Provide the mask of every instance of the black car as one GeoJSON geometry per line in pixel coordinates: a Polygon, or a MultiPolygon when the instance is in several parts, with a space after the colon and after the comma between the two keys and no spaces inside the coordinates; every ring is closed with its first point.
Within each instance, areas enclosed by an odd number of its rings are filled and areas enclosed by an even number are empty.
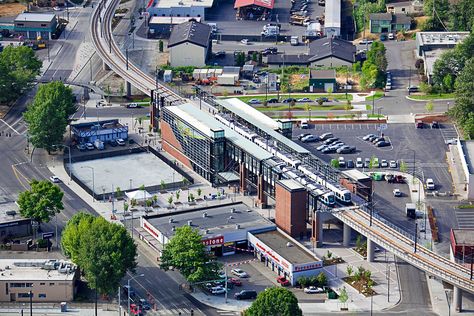
{"type": "Polygon", "coordinates": [[[116,140],[110,140],[109,144],[113,147],[116,147],[118,144],[116,140]]]}
{"type": "Polygon", "coordinates": [[[353,160],[348,160],[346,163],[346,167],[349,168],[353,168],[355,167],[354,164],[353,160]]]}
{"type": "Polygon", "coordinates": [[[293,101],[293,102],[297,102],[298,101],[294,98],[289,98],[285,99],[281,102],[285,103],[289,103],[293,101]]]}
{"type": "Polygon", "coordinates": [[[319,102],[321,101],[322,102],[329,102],[329,99],[326,97],[321,97],[319,98],[314,101],[319,102]]]}
{"type": "Polygon", "coordinates": [[[431,128],[439,128],[439,123],[437,121],[433,121],[431,124],[431,128]]]}
{"type": "Polygon", "coordinates": [[[380,141],[375,144],[377,148],[378,147],[387,147],[391,145],[391,143],[387,141],[381,140],[383,141],[380,141]]]}
{"type": "Polygon", "coordinates": [[[219,51],[217,52],[213,55],[217,58],[224,58],[226,56],[226,52],[224,51],[219,51]]]}
{"type": "Polygon", "coordinates": [[[346,154],[354,152],[356,149],[356,147],[352,146],[343,146],[336,150],[336,152],[342,154],[346,154]]]}
{"type": "Polygon", "coordinates": [[[335,152],[336,150],[336,149],[330,146],[322,150],[320,151],[325,154],[335,152]]]}
{"type": "Polygon", "coordinates": [[[297,136],[298,140],[300,140],[304,137],[312,134],[309,133],[303,133],[297,136]]]}
{"type": "Polygon", "coordinates": [[[265,56],[273,54],[277,54],[278,50],[276,47],[271,47],[267,48],[266,47],[263,51],[262,49],[262,55],[265,56]]]}
{"type": "Polygon", "coordinates": [[[272,99],[268,99],[267,102],[268,103],[277,103],[280,101],[276,98],[270,98],[272,99]]]}
{"type": "Polygon", "coordinates": [[[383,138],[385,137],[377,137],[373,139],[372,142],[374,144],[378,143],[378,142],[386,140],[383,138]]]}
{"type": "Polygon", "coordinates": [[[239,292],[234,294],[235,299],[239,300],[244,299],[255,299],[257,296],[257,292],[253,290],[243,290],[239,292]]]}
{"type": "Polygon", "coordinates": [[[339,140],[338,138],[334,137],[327,139],[324,141],[324,144],[329,145],[333,143],[334,143],[339,140]]]}
{"type": "Polygon", "coordinates": [[[367,139],[370,143],[371,142],[378,137],[375,135],[373,135],[371,136],[367,139]]]}
{"type": "Polygon", "coordinates": [[[77,147],[78,150],[82,151],[86,151],[87,149],[85,145],[83,144],[78,144],[77,147]]]}

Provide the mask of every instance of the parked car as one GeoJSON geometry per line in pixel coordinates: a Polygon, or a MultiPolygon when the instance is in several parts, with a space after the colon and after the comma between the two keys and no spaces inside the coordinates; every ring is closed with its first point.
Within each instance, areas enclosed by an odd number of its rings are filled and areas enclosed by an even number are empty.
{"type": "Polygon", "coordinates": [[[322,97],[315,99],[315,102],[329,102],[329,99],[326,97],[322,97]]]}
{"type": "Polygon", "coordinates": [[[215,53],[214,52],[214,56],[217,58],[224,58],[226,56],[226,52],[224,51],[219,51],[215,53]]]}
{"type": "Polygon", "coordinates": [[[278,103],[279,101],[279,99],[275,98],[270,98],[272,99],[268,99],[267,102],[268,103],[278,103]]]}
{"type": "Polygon", "coordinates": [[[51,182],[56,183],[60,183],[61,181],[59,177],[55,176],[52,176],[49,178],[51,182]]]}
{"type": "Polygon", "coordinates": [[[376,135],[372,134],[368,134],[364,136],[363,139],[365,141],[369,141],[369,139],[373,137],[377,137],[376,135]]]}
{"type": "Polygon", "coordinates": [[[226,293],[226,289],[223,288],[223,287],[217,286],[219,287],[215,287],[211,288],[211,294],[216,295],[220,295],[226,293]]]}
{"type": "Polygon", "coordinates": [[[117,144],[120,146],[125,146],[126,144],[125,140],[121,138],[120,138],[116,140],[117,144]]]}
{"type": "Polygon", "coordinates": [[[340,157],[338,158],[339,166],[340,168],[344,168],[346,166],[346,162],[344,158],[345,157],[340,157]]]}
{"type": "Polygon", "coordinates": [[[309,98],[305,97],[303,98],[297,99],[297,102],[311,102],[313,101],[309,98]]]}
{"type": "MultiPolygon", "coordinates": [[[[341,147],[336,150],[336,152],[342,154],[346,154],[354,152],[356,149],[356,147],[352,146],[345,145],[341,147]]],[[[349,166],[348,167],[349,169],[349,166]]]]}
{"type": "Polygon", "coordinates": [[[444,142],[448,145],[456,145],[458,140],[459,139],[452,138],[454,139],[449,139],[444,142]]]}
{"type": "Polygon", "coordinates": [[[249,40],[245,38],[246,39],[242,39],[240,42],[245,45],[248,45],[249,44],[249,40]]]}
{"type": "Polygon", "coordinates": [[[392,168],[397,168],[398,166],[398,165],[397,161],[393,160],[392,159],[389,163],[389,167],[392,168]]]}
{"type": "Polygon", "coordinates": [[[378,137],[374,138],[371,142],[374,144],[378,143],[377,142],[385,140],[384,137],[378,137]]]}
{"type": "Polygon", "coordinates": [[[369,168],[370,166],[370,158],[365,158],[363,167],[365,168],[369,168]]]}
{"type": "Polygon", "coordinates": [[[409,86],[408,88],[407,86],[407,91],[410,92],[416,92],[420,89],[416,86],[409,86]]]}
{"type": "Polygon", "coordinates": [[[79,144],[76,146],[78,150],[83,151],[87,150],[86,146],[83,144],[79,144]]]}
{"type": "Polygon", "coordinates": [[[327,146],[327,147],[321,150],[321,153],[327,154],[330,153],[335,152],[336,148],[329,146],[327,146]]]}
{"type": "Polygon", "coordinates": [[[376,138],[379,136],[373,135],[371,136],[367,139],[370,143],[371,142],[376,138]]]}
{"type": "Polygon", "coordinates": [[[55,11],[61,11],[61,8],[58,6],[54,6],[53,9],[55,11]]]}
{"type": "Polygon", "coordinates": [[[394,33],[389,33],[388,36],[389,41],[390,40],[394,40],[395,38],[395,37],[394,33]]]}
{"type": "Polygon", "coordinates": [[[145,310],[149,310],[151,309],[151,305],[150,304],[146,299],[142,298],[139,301],[139,306],[141,306],[141,308],[145,310]]]}
{"type": "Polygon", "coordinates": [[[347,168],[354,168],[354,161],[352,160],[347,160],[347,164],[346,162],[347,168]]]}
{"type": "Polygon", "coordinates": [[[361,157],[357,157],[356,162],[356,167],[359,168],[363,168],[364,166],[364,165],[363,161],[361,157]]]}
{"type": "Polygon", "coordinates": [[[250,276],[246,273],[246,272],[241,269],[235,268],[237,269],[233,269],[232,268],[231,273],[241,278],[246,278],[250,276]]]}
{"type": "Polygon", "coordinates": [[[381,34],[380,37],[380,41],[384,41],[388,40],[388,36],[385,34],[381,34]]]}
{"type": "Polygon", "coordinates": [[[242,286],[242,281],[238,279],[234,278],[229,278],[227,281],[227,282],[236,286],[242,286]]]}
{"type": "Polygon", "coordinates": [[[400,189],[394,189],[393,192],[394,197],[401,197],[402,195],[402,191],[401,193],[400,189]]]}
{"type": "Polygon", "coordinates": [[[334,143],[339,140],[339,139],[335,137],[330,137],[332,138],[327,138],[324,142],[324,144],[329,145],[334,143]]]}
{"type": "Polygon", "coordinates": [[[433,121],[431,124],[431,128],[433,129],[434,128],[439,128],[439,123],[437,121],[433,121]]]}
{"type": "Polygon", "coordinates": [[[127,103],[127,108],[142,108],[140,107],[142,106],[137,103],[129,103],[128,105],[127,103]]]}
{"type": "Polygon", "coordinates": [[[308,294],[312,294],[323,293],[326,291],[322,288],[313,286],[309,286],[309,287],[304,288],[304,293],[308,294]]]}
{"type": "Polygon", "coordinates": [[[375,144],[377,148],[378,147],[386,147],[391,146],[391,143],[387,141],[380,141],[375,144]]]}
{"type": "Polygon", "coordinates": [[[369,45],[373,43],[373,41],[371,40],[365,39],[363,39],[359,41],[359,44],[362,45],[369,45]]]}
{"type": "Polygon", "coordinates": [[[95,148],[95,146],[91,143],[86,143],[85,145],[88,151],[89,150],[94,150],[95,148]]]}
{"type": "Polygon", "coordinates": [[[301,141],[306,143],[307,142],[314,142],[318,141],[318,138],[316,136],[312,135],[308,135],[304,137],[301,140],[301,141]]]}
{"type": "Polygon", "coordinates": [[[421,121],[416,121],[415,126],[416,124],[416,128],[423,129],[424,127],[424,123],[421,121]]]}
{"type": "Polygon", "coordinates": [[[426,181],[426,188],[429,190],[434,190],[435,188],[435,184],[432,178],[428,178],[426,181]]]}
{"type": "Polygon", "coordinates": [[[261,104],[262,102],[258,99],[251,99],[246,103],[251,104],[261,104]]]}
{"type": "Polygon", "coordinates": [[[283,276],[279,276],[277,279],[277,283],[281,284],[283,286],[289,286],[290,284],[289,280],[287,279],[283,276]]]}
{"type": "Polygon", "coordinates": [[[383,159],[382,159],[380,163],[380,167],[383,168],[388,168],[389,166],[389,164],[387,160],[383,159]]]}
{"type": "Polygon", "coordinates": [[[346,145],[342,142],[337,142],[335,143],[330,145],[330,147],[334,149],[335,150],[336,150],[346,145]]]}
{"type": "Polygon", "coordinates": [[[109,141],[109,145],[113,146],[111,147],[116,147],[118,145],[116,140],[114,139],[113,139],[109,141]]]}
{"type": "Polygon", "coordinates": [[[286,103],[296,102],[298,101],[294,98],[288,98],[286,99],[285,99],[281,102],[286,103]]]}
{"type": "Polygon", "coordinates": [[[321,151],[328,147],[328,145],[323,144],[319,146],[316,148],[316,150],[321,151]]]}
{"type": "Polygon", "coordinates": [[[385,176],[385,180],[389,183],[405,183],[405,179],[402,175],[398,175],[386,174],[385,176]]]}
{"type": "Polygon", "coordinates": [[[238,300],[247,299],[255,299],[257,296],[257,292],[254,290],[243,290],[239,292],[234,294],[234,298],[238,300]]]}
{"type": "Polygon", "coordinates": [[[298,141],[299,140],[303,140],[301,139],[307,136],[312,135],[309,133],[303,133],[297,136],[298,141]]]}
{"type": "Polygon", "coordinates": [[[319,136],[320,140],[326,140],[333,137],[333,134],[331,133],[325,133],[319,136]]]}

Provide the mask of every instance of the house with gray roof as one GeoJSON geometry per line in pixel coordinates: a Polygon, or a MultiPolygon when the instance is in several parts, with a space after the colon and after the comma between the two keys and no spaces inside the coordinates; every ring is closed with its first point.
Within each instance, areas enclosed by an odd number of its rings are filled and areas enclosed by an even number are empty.
{"type": "Polygon", "coordinates": [[[168,44],[169,52],[169,59],[170,65],[174,67],[179,66],[193,66],[202,67],[206,65],[206,62],[212,51],[211,42],[211,28],[209,25],[193,21],[190,21],[174,26],[170,36],[168,44]]]}
{"type": "Polygon", "coordinates": [[[389,12],[385,13],[374,13],[370,15],[370,33],[390,33],[405,30],[410,30],[412,21],[411,17],[405,14],[395,14],[389,12]]]}

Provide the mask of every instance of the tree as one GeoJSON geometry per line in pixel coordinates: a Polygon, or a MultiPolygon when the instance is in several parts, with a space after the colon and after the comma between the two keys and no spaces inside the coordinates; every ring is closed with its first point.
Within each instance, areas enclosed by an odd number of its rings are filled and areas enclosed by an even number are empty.
{"type": "Polygon", "coordinates": [[[348,265],[346,269],[346,272],[349,278],[352,276],[353,272],[353,267],[349,265],[348,265]]]}
{"type": "Polygon", "coordinates": [[[63,232],[62,244],[64,249],[68,249],[68,253],[72,261],[79,266],[89,284],[89,288],[96,289],[102,294],[114,293],[128,270],[134,272],[136,265],[137,248],[132,238],[123,226],[113,223],[109,223],[102,217],[92,217],[78,213],[70,221],[63,232]]]}
{"type": "Polygon", "coordinates": [[[340,289],[339,301],[343,304],[346,304],[349,298],[347,291],[345,287],[341,288],[343,289],[340,289]]]}
{"type": "Polygon", "coordinates": [[[33,50],[26,46],[17,46],[7,45],[0,54],[0,90],[5,93],[0,93],[0,103],[6,103],[15,99],[25,91],[30,88],[37,75],[39,76],[42,63],[36,56],[33,50]]]}
{"type": "Polygon", "coordinates": [[[17,202],[18,203],[21,215],[26,218],[31,218],[40,223],[49,222],[51,218],[64,209],[62,199],[64,194],[58,186],[46,180],[40,181],[33,179],[30,183],[30,190],[24,191],[20,193],[17,202]]]}
{"type": "Polygon", "coordinates": [[[168,200],[169,205],[171,206],[173,202],[173,196],[171,196],[173,195],[169,196],[167,202],[168,200]]]}
{"type": "Polygon", "coordinates": [[[344,108],[348,113],[352,108],[351,101],[349,100],[348,99],[345,105],[344,104],[344,108]]]}
{"type": "Polygon", "coordinates": [[[202,193],[202,189],[200,187],[199,189],[198,187],[197,192],[198,197],[200,197],[202,193]]]}
{"type": "Polygon", "coordinates": [[[318,285],[322,287],[322,286],[326,286],[327,284],[327,278],[325,274],[325,273],[322,272],[318,274],[317,279],[318,285]]]}
{"type": "Polygon", "coordinates": [[[180,191],[178,191],[180,190],[176,191],[175,196],[176,194],[176,200],[178,201],[180,197],[180,191]]]}
{"type": "Polygon", "coordinates": [[[403,160],[400,161],[400,167],[399,165],[400,172],[405,173],[407,172],[408,168],[406,162],[403,160]]]}
{"type": "Polygon", "coordinates": [[[302,312],[298,305],[297,297],[288,289],[280,287],[271,287],[259,293],[256,299],[248,309],[244,313],[245,316],[263,316],[268,315],[291,316],[303,316],[302,312]]]}
{"type": "Polygon", "coordinates": [[[40,87],[36,96],[32,104],[28,106],[27,111],[23,114],[28,126],[29,139],[34,147],[46,149],[50,153],[54,145],[63,143],[63,136],[66,130],[68,117],[75,112],[72,103],[72,93],[70,89],[65,87],[60,83],[53,82],[40,87]]]}
{"type": "Polygon", "coordinates": [[[162,40],[159,40],[159,51],[161,54],[164,50],[164,44],[162,40]]]}
{"type": "Polygon", "coordinates": [[[310,121],[311,119],[311,108],[312,108],[311,104],[307,103],[304,105],[306,111],[308,111],[308,115],[310,121]]]}
{"type": "Polygon", "coordinates": [[[171,267],[178,269],[185,278],[190,282],[197,282],[205,280],[211,280],[217,278],[220,266],[218,262],[212,260],[205,246],[202,242],[202,237],[197,229],[193,229],[188,225],[176,228],[175,234],[164,247],[162,254],[160,267],[165,270],[167,270],[171,267]]]}
{"type": "Polygon", "coordinates": [[[466,64],[456,81],[455,85],[456,93],[455,105],[449,111],[449,115],[455,119],[462,129],[466,138],[473,138],[474,134],[474,84],[474,58],[471,58],[466,64]]]}
{"type": "Polygon", "coordinates": [[[369,169],[371,169],[375,168],[376,162],[376,158],[373,154],[372,157],[370,159],[369,165],[369,169]]]}
{"type": "Polygon", "coordinates": [[[431,113],[432,112],[434,107],[433,103],[434,102],[430,100],[430,101],[427,102],[425,106],[426,111],[429,113],[431,113]]]}

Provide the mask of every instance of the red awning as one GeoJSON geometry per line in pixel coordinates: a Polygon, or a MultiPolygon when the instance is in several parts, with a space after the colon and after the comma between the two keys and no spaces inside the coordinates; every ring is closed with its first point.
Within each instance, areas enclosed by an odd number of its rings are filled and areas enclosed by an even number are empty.
{"type": "Polygon", "coordinates": [[[236,0],[234,6],[234,8],[238,8],[247,6],[254,5],[270,9],[273,9],[275,0],[236,0]]]}

